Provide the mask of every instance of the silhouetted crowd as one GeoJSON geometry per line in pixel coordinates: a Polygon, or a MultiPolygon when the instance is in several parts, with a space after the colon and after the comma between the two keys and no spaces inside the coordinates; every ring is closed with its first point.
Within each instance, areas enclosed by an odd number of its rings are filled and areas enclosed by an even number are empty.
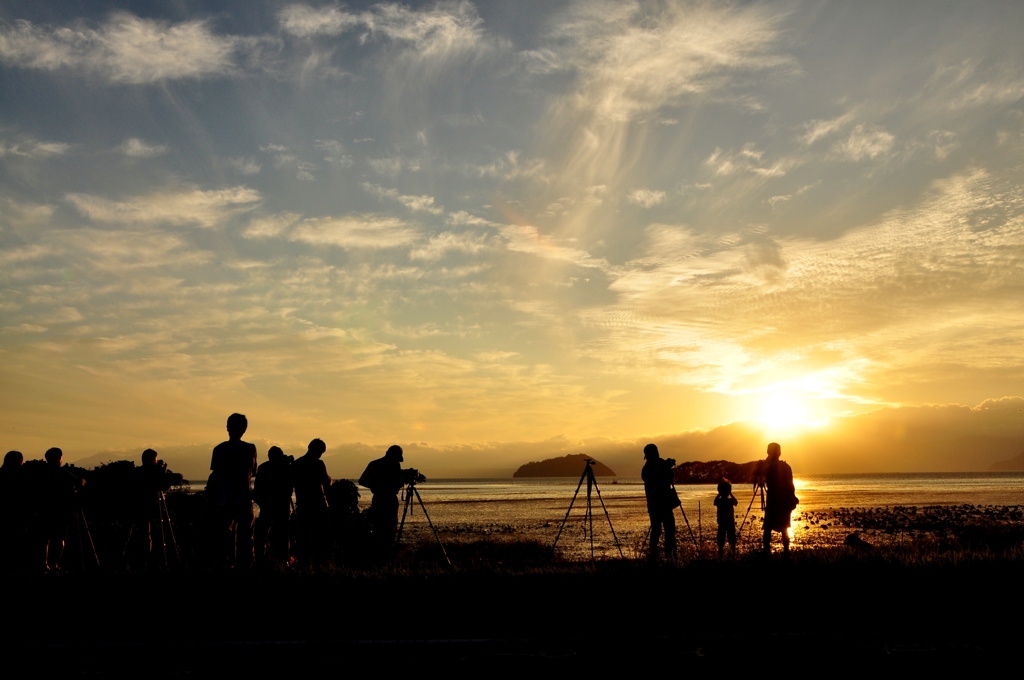
{"type": "MultiPolygon", "coordinates": [[[[366,540],[360,546],[366,557],[384,563],[393,557],[398,526],[399,490],[426,479],[414,469],[402,469],[403,449],[392,445],[381,458],[369,462],[358,483],[370,489],[373,498],[363,518],[357,513],[358,490],[345,479],[333,483],[321,458],[327,447],[321,439],[312,439],[304,455],[296,459],[272,445],[266,462],[258,465],[256,446],[241,439],[249,426],[245,415],[234,413],[227,420],[228,440],[213,448],[209,476],[196,521],[189,526],[190,556],[200,555],[209,566],[247,570],[258,564],[321,570],[332,563],[339,527],[360,516],[366,540]]],[[[139,468],[128,461],[116,493],[109,493],[105,518],[115,517],[122,533],[109,532],[98,551],[81,500],[87,481],[63,464],[62,450],[51,447],[41,461],[27,461],[19,451],[7,452],[0,473],[0,563],[8,573],[61,570],[67,539],[74,535],[80,567],[100,566],[100,553],[133,570],[182,564],[182,550],[165,494],[182,477],[170,472],[153,449],[144,450],[139,468]]],[[[674,485],[674,459],[662,459],[655,443],[644,447],[643,481],[650,523],[649,556],[657,560],[662,537],[665,558],[676,558],[675,508],[682,506],[674,485]]],[[[781,446],[772,442],[755,478],[755,496],[761,491],[763,518],[763,550],[769,552],[772,532],[781,532],[784,551],[788,552],[790,516],[797,504],[791,467],[781,460],[781,446]]],[[[734,555],[736,546],[735,499],[729,480],[721,480],[715,500],[720,557],[727,541],[734,555]]]]}

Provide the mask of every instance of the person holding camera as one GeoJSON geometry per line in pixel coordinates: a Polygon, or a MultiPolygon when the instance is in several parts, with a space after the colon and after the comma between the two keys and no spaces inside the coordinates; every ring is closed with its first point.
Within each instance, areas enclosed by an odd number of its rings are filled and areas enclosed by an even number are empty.
{"type": "Polygon", "coordinates": [[[784,554],[788,556],[790,541],[789,531],[791,524],[791,514],[798,504],[796,495],[792,469],[786,462],[781,460],[781,446],[774,442],[768,445],[766,460],[761,463],[760,478],[765,487],[766,493],[765,511],[763,525],[763,553],[768,556],[771,551],[770,543],[772,531],[781,532],[784,554]]]}
{"type": "Polygon", "coordinates": [[[673,492],[673,488],[675,459],[662,459],[656,444],[650,443],[644,447],[645,462],[641,475],[643,481],[650,524],[649,556],[652,561],[656,560],[658,555],[658,543],[664,527],[664,549],[666,557],[674,559],[676,555],[676,545],[674,509],[678,504],[677,497],[673,492]]]}
{"type": "Polygon", "coordinates": [[[300,531],[299,556],[305,565],[320,566],[325,562],[329,530],[329,505],[326,493],[332,483],[321,457],[326,450],[326,444],[321,439],[314,439],[309,443],[306,454],[292,463],[292,477],[294,484],[296,500],[296,510],[300,531]]]}
{"type": "Polygon", "coordinates": [[[145,563],[151,560],[153,554],[152,529],[151,524],[154,520],[154,516],[159,517],[158,505],[160,493],[169,489],[171,480],[167,473],[167,464],[158,458],[158,453],[152,449],[146,449],[141,455],[141,466],[135,469],[136,473],[133,515],[133,529],[129,536],[129,540],[138,547],[127,546],[125,552],[131,564],[145,563]]]}
{"type": "Polygon", "coordinates": [[[289,545],[288,526],[291,514],[291,501],[293,488],[292,465],[294,458],[285,454],[279,446],[271,446],[268,451],[268,460],[258,466],[255,478],[253,496],[260,510],[254,530],[256,561],[266,562],[268,537],[270,544],[270,555],[279,562],[287,564],[289,557],[289,545]]]}
{"type": "Polygon", "coordinates": [[[384,457],[371,461],[358,481],[360,485],[371,489],[372,497],[369,518],[373,546],[379,557],[385,558],[389,556],[394,544],[397,529],[399,501],[397,494],[406,483],[425,481],[425,477],[416,470],[411,468],[403,470],[400,465],[404,461],[403,450],[399,445],[393,445],[387,449],[384,457]]]}

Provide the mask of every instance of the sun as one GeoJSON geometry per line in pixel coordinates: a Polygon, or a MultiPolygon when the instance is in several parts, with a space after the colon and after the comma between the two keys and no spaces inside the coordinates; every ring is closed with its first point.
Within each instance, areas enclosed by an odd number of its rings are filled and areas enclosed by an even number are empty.
{"type": "Polygon", "coordinates": [[[810,425],[807,409],[799,399],[791,394],[783,392],[774,392],[766,395],[761,404],[761,414],[759,418],[760,422],[773,429],[782,429],[810,425]]]}

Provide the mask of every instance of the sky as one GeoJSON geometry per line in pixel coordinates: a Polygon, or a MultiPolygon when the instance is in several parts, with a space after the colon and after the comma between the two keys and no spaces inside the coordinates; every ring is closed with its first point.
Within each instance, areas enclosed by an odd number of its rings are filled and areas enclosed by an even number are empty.
{"type": "Polygon", "coordinates": [[[437,3],[7,2],[0,9],[0,421],[5,446],[37,459],[48,446],[62,446],[68,461],[151,447],[204,459],[232,411],[250,417],[249,439],[297,454],[313,436],[326,440],[331,473],[353,475],[392,442],[420,451],[419,466],[467,476],[583,449],[599,441],[619,450],[649,439],[675,441],[745,422],[761,429],[737,461],[759,456],[770,439],[817,442],[792,451],[808,470],[981,468],[1024,450],[1024,185],[1024,5],[1017,2],[443,2],[437,3]],[[981,455],[966,444],[956,462],[929,461],[871,440],[836,464],[836,440],[865,418],[906,423],[1001,445],[981,455]]]}

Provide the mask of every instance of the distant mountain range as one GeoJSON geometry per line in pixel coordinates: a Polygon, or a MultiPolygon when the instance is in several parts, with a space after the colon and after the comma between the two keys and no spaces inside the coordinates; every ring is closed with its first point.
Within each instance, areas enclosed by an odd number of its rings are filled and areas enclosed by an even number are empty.
{"type": "MultiPolygon", "coordinates": [[[[547,459],[539,462],[529,462],[519,467],[513,475],[514,478],[540,477],[576,477],[582,475],[586,461],[594,459],[584,454],[571,454],[563,457],[547,459]]],[[[596,476],[616,476],[615,472],[599,461],[594,460],[593,465],[593,471],[596,476]]]]}
{"type": "Polygon", "coordinates": [[[998,461],[989,466],[989,471],[1011,472],[1012,471],[1024,471],[1024,452],[1010,459],[998,461]]]}

